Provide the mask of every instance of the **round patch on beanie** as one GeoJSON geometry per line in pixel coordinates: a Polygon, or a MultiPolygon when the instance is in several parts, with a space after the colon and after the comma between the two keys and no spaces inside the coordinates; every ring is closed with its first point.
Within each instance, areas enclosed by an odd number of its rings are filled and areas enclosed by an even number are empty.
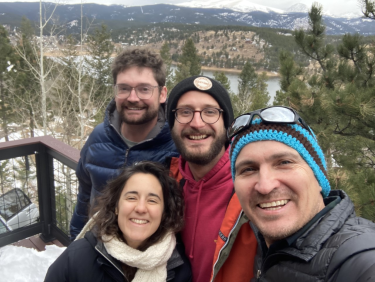
{"type": "Polygon", "coordinates": [[[204,77],[199,77],[195,79],[193,83],[198,89],[204,91],[212,88],[212,83],[208,78],[204,77]]]}

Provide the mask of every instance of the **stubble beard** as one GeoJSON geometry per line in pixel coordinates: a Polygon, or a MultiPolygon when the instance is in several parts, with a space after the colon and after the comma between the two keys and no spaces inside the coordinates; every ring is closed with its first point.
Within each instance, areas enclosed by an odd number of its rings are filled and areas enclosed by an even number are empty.
{"type": "MultiPolygon", "coordinates": [[[[207,152],[203,152],[199,149],[195,150],[189,150],[185,145],[183,141],[183,136],[188,134],[181,131],[181,135],[177,134],[173,128],[171,132],[172,137],[177,149],[183,158],[188,162],[198,165],[206,165],[210,163],[214,159],[215,159],[225,146],[227,140],[225,132],[217,136],[211,131],[210,134],[214,140],[211,146],[207,152]]],[[[203,132],[195,130],[194,133],[207,134],[207,132],[203,132]]]]}
{"type": "MultiPolygon", "coordinates": [[[[267,242],[275,242],[286,238],[292,235],[305,226],[318,212],[312,211],[310,213],[305,215],[303,219],[299,220],[292,226],[287,225],[277,229],[271,227],[269,222],[267,227],[262,226],[262,221],[264,224],[264,220],[255,217],[251,215],[247,215],[251,222],[256,226],[267,242]]],[[[252,202],[264,202],[271,201],[278,198],[288,198],[293,201],[297,202],[298,200],[297,196],[291,191],[282,191],[275,189],[269,194],[265,195],[257,194],[252,197],[252,202]]],[[[273,220],[277,220],[278,216],[269,217],[266,218],[271,221],[273,220]]]]}
{"type": "MultiPolygon", "coordinates": [[[[140,125],[148,123],[154,120],[158,115],[158,109],[154,109],[149,107],[147,107],[145,112],[142,116],[138,117],[129,117],[126,115],[126,111],[125,106],[122,106],[121,109],[121,122],[126,124],[133,125],[140,125]]],[[[128,106],[132,106],[131,103],[130,105],[126,105],[128,106]]],[[[136,105],[133,106],[136,107],[136,105]]]]}

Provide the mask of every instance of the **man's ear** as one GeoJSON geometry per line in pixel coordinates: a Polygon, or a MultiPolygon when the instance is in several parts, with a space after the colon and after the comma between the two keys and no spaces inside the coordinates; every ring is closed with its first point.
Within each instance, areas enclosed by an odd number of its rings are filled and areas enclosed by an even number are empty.
{"type": "Polygon", "coordinates": [[[167,98],[167,90],[166,86],[163,86],[162,90],[160,91],[159,100],[160,103],[165,103],[167,98]]]}

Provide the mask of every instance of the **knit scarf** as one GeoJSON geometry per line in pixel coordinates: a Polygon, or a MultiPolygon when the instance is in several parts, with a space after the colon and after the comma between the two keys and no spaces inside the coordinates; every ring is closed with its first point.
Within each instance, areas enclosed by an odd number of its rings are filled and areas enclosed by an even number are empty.
{"type": "MultiPolygon", "coordinates": [[[[167,262],[171,256],[176,244],[176,239],[174,233],[167,233],[161,241],[151,246],[143,252],[129,246],[115,237],[104,235],[102,237],[104,245],[107,251],[111,256],[125,264],[132,267],[136,267],[137,271],[132,282],[165,282],[167,277],[167,262]]],[[[77,240],[84,237],[85,233],[93,228],[94,222],[92,218],[91,218],[84,227],[76,239],[77,240]]]]}
{"type": "Polygon", "coordinates": [[[137,268],[137,271],[132,282],[165,282],[167,277],[167,261],[171,256],[176,244],[175,234],[169,233],[159,242],[151,246],[143,252],[129,246],[123,242],[118,240],[117,238],[105,235],[102,236],[106,250],[111,256],[125,264],[137,268]]]}

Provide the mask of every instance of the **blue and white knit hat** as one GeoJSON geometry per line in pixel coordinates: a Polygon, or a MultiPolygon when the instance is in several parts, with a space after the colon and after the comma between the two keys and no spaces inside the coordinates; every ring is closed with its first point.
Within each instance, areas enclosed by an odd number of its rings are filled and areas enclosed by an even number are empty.
{"type": "Polygon", "coordinates": [[[230,150],[231,169],[233,180],[235,179],[235,163],[238,156],[243,147],[250,143],[258,141],[278,141],[296,150],[311,168],[318,182],[322,189],[322,193],[323,197],[327,197],[331,189],[327,176],[327,167],[323,152],[312,132],[311,133],[299,124],[264,123],[261,119],[254,119],[250,127],[236,136],[233,141],[230,150]]]}

